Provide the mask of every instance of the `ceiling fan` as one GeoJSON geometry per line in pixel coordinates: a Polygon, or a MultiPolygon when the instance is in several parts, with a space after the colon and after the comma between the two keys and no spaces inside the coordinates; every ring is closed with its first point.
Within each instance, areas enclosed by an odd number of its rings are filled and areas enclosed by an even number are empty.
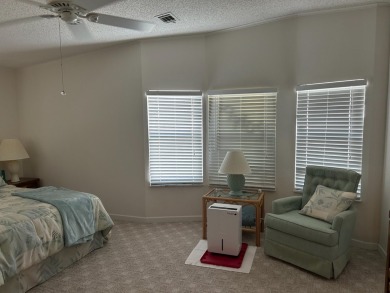
{"type": "MultiPolygon", "coordinates": [[[[54,14],[47,14],[26,18],[26,20],[38,17],[47,19],[54,18],[58,18],[70,25],[79,25],[85,20],[95,23],[117,27],[144,32],[148,32],[152,30],[155,24],[151,22],[126,18],[93,12],[96,9],[118,1],[124,1],[122,0],[76,0],[78,1],[65,0],[61,1],[57,0],[51,1],[47,4],[43,4],[32,0],[18,0],[19,2],[23,2],[30,5],[36,6],[45,10],[52,12],[54,14]]],[[[24,20],[19,18],[18,22],[24,20]]]]}

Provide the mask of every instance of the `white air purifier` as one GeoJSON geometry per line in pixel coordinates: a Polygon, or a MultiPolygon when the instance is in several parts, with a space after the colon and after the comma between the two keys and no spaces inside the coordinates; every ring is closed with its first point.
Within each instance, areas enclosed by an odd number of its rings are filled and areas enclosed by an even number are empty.
{"type": "Polygon", "coordinates": [[[240,252],[242,243],[242,232],[241,228],[242,218],[242,206],[229,204],[213,203],[215,204],[210,205],[207,211],[207,230],[208,252],[237,256],[240,252]]]}

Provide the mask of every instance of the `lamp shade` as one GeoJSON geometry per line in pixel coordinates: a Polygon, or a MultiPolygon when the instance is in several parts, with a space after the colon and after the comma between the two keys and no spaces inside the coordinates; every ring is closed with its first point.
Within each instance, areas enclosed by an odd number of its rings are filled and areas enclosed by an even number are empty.
{"type": "Polygon", "coordinates": [[[251,170],[249,165],[242,151],[238,150],[231,150],[233,151],[228,151],[223,161],[219,170],[219,173],[226,174],[246,174],[251,173],[251,170]]]}
{"type": "Polygon", "coordinates": [[[29,156],[21,142],[17,139],[3,139],[0,144],[0,161],[8,161],[25,159],[29,158],[29,156]]]}

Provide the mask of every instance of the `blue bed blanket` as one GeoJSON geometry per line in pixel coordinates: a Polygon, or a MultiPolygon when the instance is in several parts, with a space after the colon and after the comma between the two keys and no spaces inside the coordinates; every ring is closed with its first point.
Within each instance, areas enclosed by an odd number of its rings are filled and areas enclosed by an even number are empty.
{"type": "Polygon", "coordinates": [[[12,193],[14,195],[39,201],[51,204],[57,208],[62,218],[64,233],[64,243],[67,247],[92,240],[94,234],[97,230],[94,211],[93,200],[96,196],[86,193],[71,190],[63,188],[59,188],[51,186],[47,186],[31,190],[12,193]]]}

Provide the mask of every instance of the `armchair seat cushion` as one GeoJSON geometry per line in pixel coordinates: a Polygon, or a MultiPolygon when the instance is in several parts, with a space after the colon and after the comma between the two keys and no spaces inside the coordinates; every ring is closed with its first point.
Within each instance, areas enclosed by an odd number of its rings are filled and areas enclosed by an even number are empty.
{"type": "Polygon", "coordinates": [[[266,215],[265,222],[266,227],[288,234],[329,247],[337,245],[339,240],[339,233],[331,228],[332,226],[330,223],[303,215],[299,213],[299,210],[295,210],[282,214],[275,214],[269,213],[266,215]]]}

